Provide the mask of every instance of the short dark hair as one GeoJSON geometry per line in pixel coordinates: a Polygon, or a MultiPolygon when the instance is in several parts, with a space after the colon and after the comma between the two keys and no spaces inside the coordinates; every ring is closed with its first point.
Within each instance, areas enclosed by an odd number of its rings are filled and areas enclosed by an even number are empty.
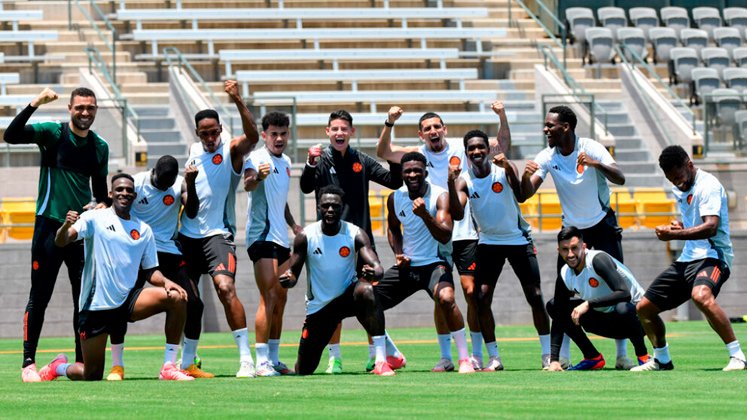
{"type": "Polygon", "coordinates": [[[558,243],[572,238],[576,237],[583,241],[583,235],[580,229],[574,226],[566,226],[561,229],[557,236],[558,243]]]}
{"type": "Polygon", "coordinates": [[[328,120],[328,127],[332,121],[337,119],[341,119],[346,121],[351,125],[349,126],[353,126],[353,118],[349,112],[345,110],[341,109],[331,113],[328,120]]]}
{"type": "Polygon", "coordinates": [[[158,160],[154,168],[154,171],[158,177],[165,176],[174,176],[178,173],[179,169],[178,161],[173,156],[169,155],[162,155],[158,160]]]}
{"type": "Polygon", "coordinates": [[[568,123],[571,129],[571,130],[575,130],[577,123],[577,116],[570,107],[564,105],[560,105],[551,108],[547,113],[553,113],[558,115],[558,120],[564,123],[568,123]]]}
{"type": "Polygon", "coordinates": [[[330,184],[321,188],[319,192],[319,198],[321,198],[321,196],[326,194],[337,195],[341,198],[342,200],[345,194],[344,190],[340,187],[336,185],[332,184],[330,184]]]}
{"type": "Polygon", "coordinates": [[[290,127],[290,120],[287,114],[277,111],[272,111],[265,114],[262,118],[261,123],[263,131],[266,131],[271,124],[277,127],[290,127]]]}
{"type": "Polygon", "coordinates": [[[690,159],[686,151],[680,145],[670,145],[663,149],[659,157],[659,167],[666,173],[673,169],[684,167],[690,159]]]}
{"type": "Polygon", "coordinates": [[[442,125],[444,125],[443,120],[437,113],[433,112],[427,112],[421,116],[418,122],[418,126],[419,130],[422,130],[422,122],[427,119],[436,118],[438,118],[442,125]]]}
{"type": "Polygon", "coordinates": [[[196,113],[194,118],[195,120],[195,126],[197,126],[201,120],[208,118],[215,119],[220,124],[219,115],[214,109],[205,109],[196,113]]]}
{"type": "Polygon", "coordinates": [[[76,96],[87,97],[93,97],[95,101],[96,100],[96,96],[94,92],[90,89],[85,87],[78,87],[71,92],[70,101],[71,104],[76,96]]]}
{"type": "Polygon", "coordinates": [[[134,183],[134,179],[130,174],[122,172],[116,174],[111,177],[111,183],[112,187],[115,181],[121,178],[125,178],[130,180],[130,181],[134,183]]]}
{"type": "Polygon", "coordinates": [[[403,167],[405,163],[411,161],[415,161],[422,162],[424,166],[427,166],[427,162],[426,158],[422,153],[413,151],[414,152],[408,152],[403,155],[401,159],[401,164],[403,167]]]}
{"type": "Polygon", "coordinates": [[[486,145],[489,149],[490,145],[489,142],[489,138],[487,134],[481,130],[475,129],[476,130],[471,130],[464,135],[463,140],[464,147],[466,150],[468,141],[473,138],[478,137],[483,139],[486,145]]]}

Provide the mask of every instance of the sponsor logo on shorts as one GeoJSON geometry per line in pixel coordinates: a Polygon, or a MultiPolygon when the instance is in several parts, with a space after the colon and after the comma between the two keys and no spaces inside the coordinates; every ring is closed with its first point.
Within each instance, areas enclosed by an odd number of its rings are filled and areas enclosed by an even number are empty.
{"type": "Polygon", "coordinates": [[[349,256],[351,252],[350,248],[346,246],[344,246],[339,249],[339,255],[344,258],[349,256]]]}
{"type": "Polygon", "coordinates": [[[467,270],[472,271],[474,271],[476,268],[476,262],[473,262],[468,266],[467,270]]]}
{"type": "Polygon", "coordinates": [[[172,205],[175,201],[175,200],[174,196],[170,195],[165,195],[163,198],[163,204],[167,206],[168,206],[172,205]]]}
{"type": "Polygon", "coordinates": [[[138,230],[134,229],[133,228],[130,232],[130,235],[132,239],[136,240],[140,239],[140,233],[138,230]]]}
{"type": "Polygon", "coordinates": [[[461,160],[460,158],[456,156],[452,156],[449,160],[449,164],[455,166],[457,166],[461,165],[461,160]]]}
{"type": "Polygon", "coordinates": [[[493,192],[497,193],[501,193],[502,192],[504,188],[502,184],[499,182],[494,182],[491,187],[493,192]]]}
{"type": "Polygon", "coordinates": [[[594,288],[598,287],[599,285],[599,281],[596,279],[592,277],[593,278],[590,278],[588,282],[591,287],[594,288]]]}
{"type": "Polygon", "coordinates": [[[35,271],[39,269],[40,265],[38,261],[34,260],[32,263],[32,269],[35,271]]]}
{"type": "Polygon", "coordinates": [[[79,334],[81,340],[84,341],[87,339],[87,335],[85,331],[81,331],[79,334]]]}
{"type": "Polygon", "coordinates": [[[356,162],[354,164],[353,162],[352,168],[353,172],[358,173],[360,173],[363,169],[362,163],[356,162]]]}
{"type": "Polygon", "coordinates": [[[697,274],[696,278],[703,277],[709,277],[709,276],[706,270],[702,270],[697,274]]]}
{"type": "Polygon", "coordinates": [[[183,267],[187,265],[186,260],[181,260],[179,263],[178,267],[183,267]]]}
{"type": "Polygon", "coordinates": [[[223,158],[221,154],[215,154],[212,159],[212,163],[216,165],[220,165],[223,161],[223,158]]]}

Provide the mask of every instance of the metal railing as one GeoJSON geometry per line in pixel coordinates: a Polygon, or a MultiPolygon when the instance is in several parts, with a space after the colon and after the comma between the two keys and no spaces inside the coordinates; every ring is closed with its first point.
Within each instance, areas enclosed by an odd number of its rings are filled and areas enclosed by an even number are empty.
{"type": "MultiPolygon", "coordinates": [[[[88,3],[99,19],[103,21],[105,28],[111,32],[111,42],[108,38],[98,23],[96,19],[89,14],[85,7],[80,4],[80,0],[75,0],[76,5],[81,12],[87,19],[96,32],[103,43],[109,50],[111,53],[111,83],[116,84],[117,78],[116,49],[116,43],[118,39],[118,33],[116,29],[99,7],[94,0],[89,0],[88,3]]],[[[72,29],[72,14],[69,10],[68,23],[68,27],[72,29]]]]}
{"type": "MultiPolygon", "coordinates": [[[[539,7],[539,11],[536,13],[521,0],[515,0],[518,5],[542,28],[544,29],[546,33],[555,44],[563,50],[563,68],[567,68],[567,43],[568,37],[566,25],[557,18],[551,9],[550,9],[540,0],[534,0],[534,4],[539,7]],[[559,38],[551,28],[548,28],[542,20],[542,16],[543,14],[551,19],[556,24],[559,29],[559,38]]],[[[511,4],[512,0],[508,0],[508,13],[509,27],[513,20],[511,4]]]]}

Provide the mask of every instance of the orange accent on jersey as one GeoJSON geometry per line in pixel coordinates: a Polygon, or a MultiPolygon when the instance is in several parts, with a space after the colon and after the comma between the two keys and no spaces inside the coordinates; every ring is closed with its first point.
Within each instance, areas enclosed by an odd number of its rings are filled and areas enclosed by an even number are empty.
{"type": "Polygon", "coordinates": [[[584,172],[584,166],[580,164],[578,164],[576,169],[579,174],[583,174],[584,172]]]}
{"type": "Polygon", "coordinates": [[[693,197],[692,193],[691,195],[690,193],[687,197],[687,204],[690,205],[692,201],[693,197]]]}
{"type": "Polygon", "coordinates": [[[339,249],[339,255],[344,258],[349,256],[351,252],[350,248],[346,246],[344,246],[339,249]]]}
{"type": "Polygon", "coordinates": [[[492,184],[492,191],[496,193],[500,193],[502,192],[504,188],[502,184],[500,182],[496,182],[492,184]]]}
{"type": "Polygon", "coordinates": [[[476,269],[476,262],[472,262],[468,267],[468,270],[473,271],[476,269]]]}
{"type": "Polygon", "coordinates": [[[140,239],[140,234],[138,230],[134,229],[133,228],[130,232],[130,237],[131,235],[132,239],[136,240],[140,239]]]}
{"type": "Polygon", "coordinates": [[[34,260],[32,263],[32,268],[34,271],[38,270],[40,266],[38,261],[34,260]]]}
{"type": "Polygon", "coordinates": [[[163,198],[163,204],[167,206],[168,206],[172,205],[175,201],[175,198],[171,195],[165,195],[163,198]]]}
{"type": "Polygon", "coordinates": [[[302,337],[303,339],[307,339],[309,334],[308,335],[308,331],[305,327],[302,332],[302,337]]]}
{"type": "Polygon", "coordinates": [[[457,166],[461,165],[461,160],[460,158],[456,156],[452,156],[449,161],[449,164],[455,166],[457,166]]]}
{"type": "Polygon", "coordinates": [[[235,258],[233,254],[229,253],[228,256],[228,271],[235,273],[236,271],[236,263],[235,258]]]}
{"type": "Polygon", "coordinates": [[[221,154],[217,154],[213,156],[212,161],[215,165],[219,165],[223,162],[223,158],[221,154]]]}
{"type": "Polygon", "coordinates": [[[28,312],[26,312],[24,313],[23,322],[23,331],[24,341],[28,341],[28,312]]]}
{"type": "Polygon", "coordinates": [[[360,173],[363,169],[362,163],[356,162],[352,164],[352,170],[356,173],[360,173]]]}
{"type": "Polygon", "coordinates": [[[599,281],[593,277],[589,279],[589,285],[593,288],[595,288],[599,286],[599,281]]]}

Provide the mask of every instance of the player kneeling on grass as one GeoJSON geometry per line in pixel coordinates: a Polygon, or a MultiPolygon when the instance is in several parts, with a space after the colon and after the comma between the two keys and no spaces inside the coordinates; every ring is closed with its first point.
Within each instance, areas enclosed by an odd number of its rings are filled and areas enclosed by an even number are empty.
{"type": "Polygon", "coordinates": [[[305,262],[307,271],[306,315],[299,346],[296,373],[300,375],[311,375],[318,366],[323,351],[342,319],[355,315],[372,337],[377,355],[373,374],[390,376],[395,374],[386,359],[385,319],[383,309],[378,305],[371,282],[381,279],[384,271],[365,231],[350,223],[341,221],[343,191],[338,186],[330,185],[320,189],[319,209],[322,219],[308,226],[295,237],[290,262],[290,268],[280,276],[280,284],[285,288],[294,287],[305,262]],[[362,279],[357,279],[355,252],[363,260],[362,279]]]}
{"type": "Polygon", "coordinates": [[[158,378],[165,380],[194,380],[175,365],[182,332],[185,324],[187,295],[184,289],[162,275],[156,268],[158,264],[156,244],[151,228],[129,212],[136,196],[133,178],[127,174],[118,174],[112,177],[112,208],[88,211],[79,216],[75,211],[68,211],[65,222],[56,234],[55,244],[60,247],[84,238],[85,257],[80,298],[80,313],[79,332],[82,344],[83,363],[69,364],[65,355],[60,354],[38,373],[43,381],[55,380],[58,376],[66,376],[72,380],[101,380],[104,372],[105,352],[108,335],[120,333],[125,329],[128,321],[138,321],[166,311],[166,345],[163,365],[158,378]],[[147,279],[155,288],[136,288],[139,268],[151,271],[147,279]]]}
{"type": "Polygon", "coordinates": [[[558,252],[566,264],[561,269],[559,278],[556,283],[554,298],[547,303],[547,311],[553,319],[551,331],[551,350],[549,371],[563,371],[559,359],[559,352],[563,334],[567,334],[583,352],[584,359],[567,370],[597,370],[605,367],[605,360],[588,338],[585,331],[591,332],[600,336],[618,339],[630,339],[634,347],[639,366],[645,364],[649,358],[645,344],[643,330],[636,315],[635,306],[640,300],[644,292],[628,268],[605,252],[586,248],[581,231],[573,226],[562,228],[558,235],[558,252]]]}

